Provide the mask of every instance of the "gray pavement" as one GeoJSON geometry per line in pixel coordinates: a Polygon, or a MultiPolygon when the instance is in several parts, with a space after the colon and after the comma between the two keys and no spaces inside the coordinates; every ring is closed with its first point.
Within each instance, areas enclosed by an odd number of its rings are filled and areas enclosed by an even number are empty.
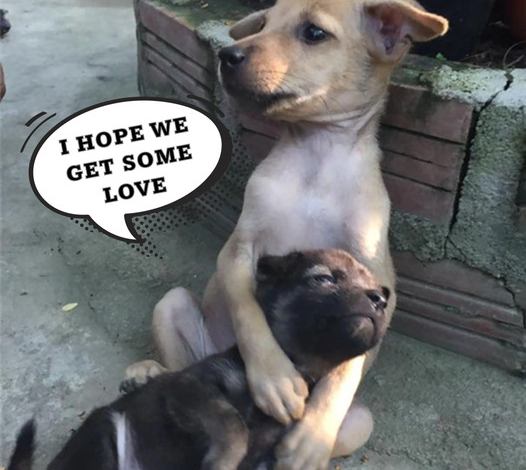
{"type": "MultiPolygon", "coordinates": [[[[81,108],[107,100],[137,94],[134,19],[130,0],[14,0],[0,2],[0,7],[8,10],[13,29],[0,43],[0,59],[4,66],[8,90],[0,106],[1,210],[1,291],[0,372],[1,400],[0,431],[0,465],[5,467],[17,428],[28,418],[36,415],[39,425],[36,470],[43,469],[69,433],[80,424],[85,412],[114,398],[126,364],[153,354],[150,336],[151,308],[169,287],[182,283],[199,294],[212,270],[222,241],[198,224],[154,235],[154,241],[163,258],[146,258],[131,247],[96,232],[86,231],[69,219],[53,213],[36,199],[28,182],[28,167],[31,150],[52,124],[81,108]],[[25,153],[18,152],[29,131],[23,124],[39,111],[56,112],[57,117],[33,136],[25,153]],[[66,314],[61,307],[75,301],[79,306],[66,314]]],[[[390,332],[376,366],[366,379],[361,395],[376,416],[376,430],[369,444],[350,459],[332,464],[331,468],[375,470],[518,470],[526,467],[526,382],[503,371],[390,332]]]]}

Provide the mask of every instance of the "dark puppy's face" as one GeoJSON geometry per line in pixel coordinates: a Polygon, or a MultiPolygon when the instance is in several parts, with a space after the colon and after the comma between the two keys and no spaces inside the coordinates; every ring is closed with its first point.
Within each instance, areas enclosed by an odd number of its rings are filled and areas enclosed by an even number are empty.
{"type": "Polygon", "coordinates": [[[286,256],[264,256],[258,261],[256,297],[263,309],[275,337],[280,345],[296,364],[322,363],[331,367],[361,354],[374,347],[384,335],[388,326],[384,313],[390,293],[388,289],[379,285],[369,271],[346,252],[339,250],[320,250],[294,253],[286,256]]]}

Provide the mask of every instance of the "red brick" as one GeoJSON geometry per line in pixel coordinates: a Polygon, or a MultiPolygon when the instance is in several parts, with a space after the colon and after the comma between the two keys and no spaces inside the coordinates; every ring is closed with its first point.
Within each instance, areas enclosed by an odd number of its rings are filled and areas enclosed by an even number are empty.
{"type": "Polygon", "coordinates": [[[455,197],[453,193],[438,189],[397,176],[384,173],[383,177],[392,202],[395,209],[417,215],[439,224],[449,224],[453,213],[453,206],[455,197]]]}
{"type": "Polygon", "coordinates": [[[380,145],[382,149],[413,157],[422,160],[441,166],[455,169],[459,169],[464,158],[465,152],[465,147],[461,145],[432,138],[388,127],[383,125],[380,131],[380,145]]]}
{"type": "Polygon", "coordinates": [[[473,112],[473,106],[452,100],[443,100],[434,96],[423,87],[416,87],[396,84],[390,86],[390,94],[383,122],[391,126],[446,140],[463,144],[467,143],[473,112]]]}
{"type": "Polygon", "coordinates": [[[149,32],[145,32],[142,37],[144,43],[150,48],[154,50],[175,66],[200,83],[200,84],[209,89],[213,89],[215,77],[209,70],[187,58],[176,49],[173,48],[153,34],[149,32]]]}
{"type": "Polygon", "coordinates": [[[383,159],[381,163],[382,170],[388,173],[417,181],[430,186],[436,187],[450,191],[455,191],[457,187],[459,176],[458,170],[435,165],[431,163],[419,160],[389,151],[383,151],[383,159]]]}
{"type": "MultiPolygon", "coordinates": [[[[494,321],[486,317],[463,315],[446,306],[409,296],[401,292],[398,292],[397,299],[397,308],[406,312],[428,318],[445,323],[454,327],[469,330],[490,337],[503,340],[512,344],[518,347],[526,347],[526,331],[521,327],[515,327],[494,321]]],[[[495,308],[502,308],[500,305],[495,308]]]]}
{"type": "Polygon", "coordinates": [[[512,325],[523,327],[523,318],[522,313],[515,308],[497,304],[491,301],[470,295],[417,280],[407,278],[402,276],[398,276],[397,281],[397,290],[402,293],[430,302],[462,310],[466,315],[477,316],[488,318],[512,325]]]}
{"type": "Polygon", "coordinates": [[[141,87],[141,93],[146,96],[179,97],[181,94],[180,86],[174,82],[166,75],[158,69],[152,64],[145,61],[139,61],[139,80],[141,87]]]}
{"type": "Polygon", "coordinates": [[[393,317],[392,328],[396,331],[418,339],[468,356],[476,359],[485,361],[516,373],[524,374],[526,370],[526,351],[506,345],[498,340],[487,338],[465,330],[453,328],[448,325],[425,318],[410,314],[398,309],[393,317]]]}
{"type": "Polygon", "coordinates": [[[393,260],[397,273],[406,277],[446,288],[485,299],[500,304],[513,307],[514,303],[511,293],[506,290],[498,280],[480,271],[453,260],[442,260],[434,262],[419,261],[411,252],[405,252],[393,251],[393,260]]]}
{"type": "Polygon", "coordinates": [[[190,93],[210,100],[210,90],[205,87],[191,77],[187,75],[155,51],[146,46],[145,45],[143,52],[145,59],[153,64],[164,73],[190,93]]]}

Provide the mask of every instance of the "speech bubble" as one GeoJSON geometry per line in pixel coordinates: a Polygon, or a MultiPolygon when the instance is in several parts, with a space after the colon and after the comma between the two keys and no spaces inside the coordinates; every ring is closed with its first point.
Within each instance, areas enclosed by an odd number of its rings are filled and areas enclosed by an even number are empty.
{"type": "Polygon", "coordinates": [[[86,218],[106,234],[120,240],[143,242],[131,223],[131,217],[165,209],[196,197],[210,188],[226,170],[230,161],[232,144],[228,129],[214,116],[190,104],[168,99],[136,97],[109,101],[86,108],[66,118],[49,131],[39,143],[32,155],[29,172],[31,185],[38,198],[48,207],[61,215],[86,218]]]}

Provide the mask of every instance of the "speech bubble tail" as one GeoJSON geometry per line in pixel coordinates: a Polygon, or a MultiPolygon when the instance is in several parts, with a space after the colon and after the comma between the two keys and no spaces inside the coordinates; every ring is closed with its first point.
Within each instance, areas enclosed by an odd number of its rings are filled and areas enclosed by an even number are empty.
{"type": "Polygon", "coordinates": [[[138,236],[132,224],[128,220],[126,215],[123,217],[116,216],[111,218],[106,218],[90,217],[91,222],[100,230],[106,234],[112,237],[122,241],[141,243],[144,243],[144,239],[138,236]]]}

